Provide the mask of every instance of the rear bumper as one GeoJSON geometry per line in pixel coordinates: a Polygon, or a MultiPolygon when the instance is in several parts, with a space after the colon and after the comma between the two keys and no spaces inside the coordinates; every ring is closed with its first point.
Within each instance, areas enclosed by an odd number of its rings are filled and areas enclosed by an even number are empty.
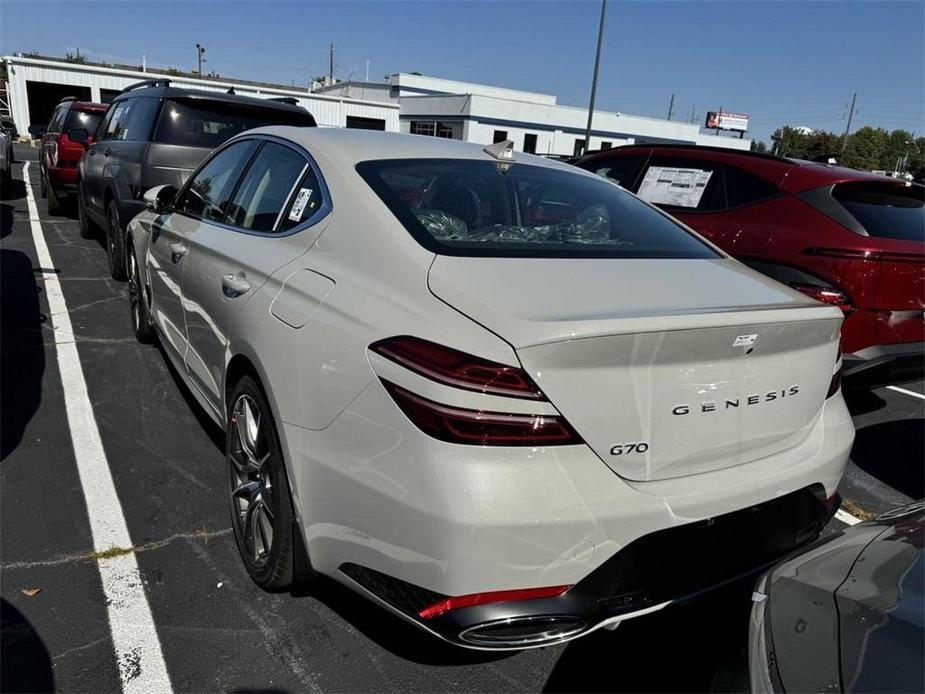
{"type": "Polygon", "coordinates": [[[484,648],[461,640],[453,631],[467,623],[491,618],[496,608],[484,605],[426,620],[414,618],[421,600],[550,586],[574,586],[552,604],[513,603],[514,609],[529,618],[542,609],[577,610],[583,623],[578,634],[600,626],[600,621],[626,619],[755,569],[811,536],[825,512],[820,500],[835,495],[855,433],[841,395],[829,398],[806,439],[784,452],[722,470],[651,482],[632,482],[619,477],[586,446],[519,448],[460,446],[437,441],[423,435],[401,413],[379,382],[373,382],[326,429],[315,431],[280,422],[279,430],[290,474],[295,509],[314,569],[361,591],[392,612],[459,645],[484,648]],[[717,518],[756,508],[735,518],[755,518],[748,533],[741,532],[756,552],[743,552],[729,523],[710,531],[717,518]],[[814,486],[814,510],[781,511],[775,501],[795,493],[806,502],[806,488],[814,486]],[[402,586],[425,597],[415,603],[399,604],[389,586],[402,586]],[[757,520],[775,515],[786,530],[779,536],[757,520]],[[384,579],[384,589],[357,575],[350,564],[384,579]]]}
{"type": "Polygon", "coordinates": [[[76,166],[73,168],[63,167],[47,168],[47,179],[50,184],[53,185],[56,193],[76,194],[77,170],[76,166]]]}
{"type": "Polygon", "coordinates": [[[871,387],[920,378],[925,374],[925,342],[908,342],[899,344],[876,345],[843,356],[843,375],[854,386],[871,387]]]}
{"type": "Polygon", "coordinates": [[[562,595],[540,600],[500,602],[455,610],[429,619],[418,618],[418,612],[446,597],[352,564],[342,565],[341,572],[371,594],[444,639],[461,646],[480,649],[519,649],[547,645],[577,638],[606,625],[661,609],[673,601],[690,597],[730,581],[759,572],[791,552],[816,538],[838,508],[840,497],[826,499],[824,487],[818,483],[749,508],[648,534],[630,543],[562,595]]]}

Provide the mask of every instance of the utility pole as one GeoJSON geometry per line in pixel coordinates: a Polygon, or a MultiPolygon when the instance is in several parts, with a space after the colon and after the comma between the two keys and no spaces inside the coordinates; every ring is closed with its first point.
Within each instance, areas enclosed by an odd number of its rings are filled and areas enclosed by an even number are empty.
{"type": "Polygon", "coordinates": [[[717,113],[716,120],[716,136],[719,136],[720,132],[720,128],[719,126],[720,120],[723,112],[723,108],[722,105],[717,113]]]}
{"type": "Polygon", "coordinates": [[[695,121],[696,117],[696,104],[694,104],[691,110],[690,124],[691,123],[692,125],[695,121]]]}
{"type": "Polygon", "coordinates": [[[197,55],[198,61],[198,74],[201,79],[202,75],[202,63],[206,61],[203,57],[205,51],[205,47],[196,42],[197,55]]]}
{"type": "Polygon", "coordinates": [[[841,155],[843,156],[846,149],[847,142],[852,120],[853,115],[855,111],[855,108],[857,93],[854,93],[852,98],[845,131],[841,148],[841,155]]]}
{"type": "Polygon", "coordinates": [[[329,84],[334,84],[334,45],[335,44],[331,43],[329,49],[329,84]]]}
{"type": "Polygon", "coordinates": [[[146,72],[146,55],[143,54],[142,59],[143,57],[142,66],[142,72],[146,72]]]}
{"type": "Polygon", "coordinates": [[[597,85],[603,33],[604,27],[606,7],[606,0],[602,0],[601,7],[601,11],[594,68],[592,82],[589,106],[588,118],[583,148],[581,154],[589,149],[591,132],[597,85]]]}
{"type": "Polygon", "coordinates": [[[667,118],[668,121],[671,121],[673,112],[674,96],[674,94],[671,94],[667,118]]]}

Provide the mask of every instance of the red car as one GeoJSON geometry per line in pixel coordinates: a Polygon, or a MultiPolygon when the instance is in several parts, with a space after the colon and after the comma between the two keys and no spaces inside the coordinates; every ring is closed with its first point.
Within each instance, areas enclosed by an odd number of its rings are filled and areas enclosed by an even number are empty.
{"type": "Polygon", "coordinates": [[[48,214],[56,214],[60,212],[65,199],[76,195],[77,166],[86,148],[84,144],[72,141],[67,134],[73,129],[85,129],[92,138],[107,108],[106,104],[77,101],[75,97],[68,97],[58,104],[41,139],[41,150],[39,160],[41,196],[47,198],[48,214]]]}
{"type": "Polygon", "coordinates": [[[921,376],[925,343],[925,191],[920,185],[837,166],[712,147],[680,145],[631,145],[587,155],[576,165],[608,178],[668,212],[735,257],[762,272],[821,301],[840,306],[845,314],[842,336],[845,376],[851,375],[854,383],[872,385],[921,376]]]}

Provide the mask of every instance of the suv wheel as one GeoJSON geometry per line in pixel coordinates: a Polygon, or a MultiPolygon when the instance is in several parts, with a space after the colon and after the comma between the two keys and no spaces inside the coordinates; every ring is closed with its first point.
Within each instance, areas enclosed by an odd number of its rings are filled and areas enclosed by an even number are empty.
{"type": "Polygon", "coordinates": [[[125,239],[119,218],[118,209],[115,201],[111,201],[107,209],[106,242],[106,247],[110,272],[113,279],[122,280],[126,279],[125,258],[125,239]]]}
{"type": "Polygon", "coordinates": [[[77,193],[78,201],[77,199],[78,215],[79,231],[81,238],[88,239],[93,237],[94,233],[94,229],[93,224],[89,218],[86,207],[86,202],[81,183],[78,181],[77,193]]]}
{"type": "Polygon", "coordinates": [[[243,562],[252,579],[264,589],[277,590],[290,586],[294,579],[294,517],[290,492],[274,421],[262,390],[250,376],[243,376],[231,394],[226,433],[226,454],[229,479],[229,501],[235,539],[243,562]]]}

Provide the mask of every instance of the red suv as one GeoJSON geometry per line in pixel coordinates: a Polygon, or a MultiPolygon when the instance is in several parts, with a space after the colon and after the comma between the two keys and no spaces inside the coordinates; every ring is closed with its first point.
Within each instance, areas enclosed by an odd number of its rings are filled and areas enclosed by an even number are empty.
{"type": "Polygon", "coordinates": [[[77,101],[76,97],[69,97],[59,102],[41,139],[41,152],[39,160],[41,196],[47,199],[48,214],[59,214],[65,198],[76,194],[77,172],[77,165],[86,148],[84,144],[72,141],[69,136],[69,132],[74,129],[84,129],[92,137],[107,108],[105,104],[77,101]]]}
{"type": "Polygon", "coordinates": [[[590,154],[576,164],[611,180],[665,210],[747,265],[823,302],[840,306],[845,314],[842,335],[845,375],[851,375],[855,383],[873,385],[922,375],[925,338],[925,189],[918,185],[837,166],[717,148],[682,145],[632,145],[590,154]]]}

